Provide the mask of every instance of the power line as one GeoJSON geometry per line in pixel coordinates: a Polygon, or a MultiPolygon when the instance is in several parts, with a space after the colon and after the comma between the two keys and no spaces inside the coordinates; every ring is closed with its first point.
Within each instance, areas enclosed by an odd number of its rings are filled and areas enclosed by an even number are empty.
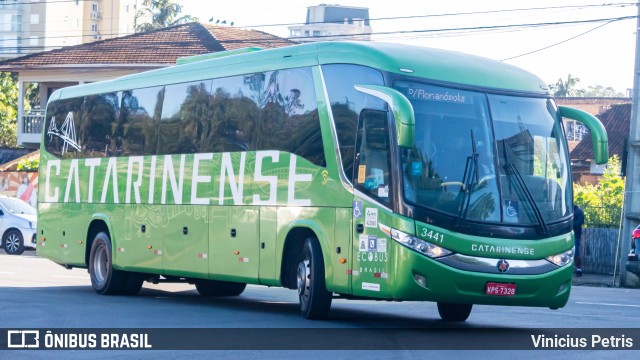
{"type": "MultiPolygon", "coordinates": [[[[636,6],[637,4],[633,2],[626,2],[624,3],[620,3],[576,5],[571,5],[548,7],[523,8],[496,10],[450,13],[423,15],[403,16],[393,17],[371,18],[366,18],[362,20],[369,21],[398,20],[437,17],[455,16],[474,15],[498,13],[525,11],[546,10],[569,9],[575,9],[577,8],[584,9],[592,7],[615,7],[636,6]]],[[[302,25],[322,24],[327,23],[331,24],[333,22],[310,22],[308,23],[285,23],[275,24],[253,25],[243,26],[249,28],[270,27],[279,26],[302,25]]]]}
{"type": "MultiPolygon", "coordinates": [[[[548,26],[573,25],[579,24],[603,22],[608,23],[638,18],[635,16],[626,16],[624,17],[595,19],[537,23],[519,24],[497,25],[469,27],[433,29],[407,30],[349,34],[341,34],[290,38],[284,40],[316,39],[329,38],[360,38],[363,36],[397,35],[402,34],[438,33],[439,34],[449,32],[473,32],[506,29],[510,30],[517,29],[521,30],[531,28],[538,28],[548,26]]],[[[274,39],[270,38],[253,38],[255,39],[237,40],[217,40],[221,43],[237,43],[263,41],[282,41],[283,38],[274,39]]],[[[89,34],[88,35],[66,36],[46,37],[46,39],[64,38],[91,37],[95,35],[89,34]]],[[[31,47],[19,46],[14,47],[5,47],[8,49],[27,49],[31,47]]],[[[119,35],[118,33],[114,34],[103,34],[100,36],[106,36],[119,35]]],[[[14,41],[14,39],[4,39],[0,41],[14,41]]],[[[43,46],[34,46],[31,48],[40,48],[43,46]]],[[[39,39],[45,39],[44,37],[39,39]]]]}
{"type": "Polygon", "coordinates": [[[506,61],[521,57],[545,50],[549,48],[553,47],[577,38],[610,24],[615,21],[611,21],[607,22],[575,36],[571,37],[559,42],[544,47],[539,49],[535,50],[522,54],[499,60],[502,61],[506,61]]]}
{"type": "MultiPolygon", "coordinates": [[[[595,4],[575,5],[570,5],[543,7],[525,8],[494,10],[468,12],[448,13],[424,15],[400,16],[392,17],[370,18],[366,18],[362,20],[369,21],[403,20],[410,19],[415,19],[437,17],[462,16],[469,15],[475,15],[510,12],[546,10],[570,9],[583,9],[595,7],[618,7],[635,6],[638,4],[631,2],[622,2],[618,3],[595,4]]],[[[335,22],[318,22],[302,23],[299,22],[295,23],[264,24],[260,25],[251,25],[241,26],[241,28],[256,28],[281,26],[300,25],[325,24],[332,24],[335,22]]],[[[77,0],[53,0],[48,3],[57,3],[72,2],[77,0]]],[[[31,31],[30,34],[47,33],[47,31],[31,31]]],[[[103,20],[116,19],[114,18],[101,18],[103,20]]],[[[21,4],[33,4],[30,2],[18,3],[21,4]]],[[[81,1],[95,1],[93,0],[78,0],[81,1]]]]}
{"type": "Polygon", "coordinates": [[[12,5],[31,5],[46,4],[61,3],[78,2],[82,2],[95,1],[93,0],[53,0],[47,1],[45,0],[33,2],[34,1],[26,1],[20,2],[16,1],[12,2],[5,0],[3,6],[8,7],[12,5]]]}

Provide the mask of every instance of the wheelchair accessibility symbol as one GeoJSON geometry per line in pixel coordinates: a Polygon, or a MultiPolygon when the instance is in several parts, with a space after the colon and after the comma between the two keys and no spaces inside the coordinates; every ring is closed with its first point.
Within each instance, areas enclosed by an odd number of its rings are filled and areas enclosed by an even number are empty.
{"type": "Polygon", "coordinates": [[[362,216],[362,202],[360,201],[354,201],[353,204],[353,217],[356,218],[361,218],[362,216]]]}
{"type": "Polygon", "coordinates": [[[504,202],[505,210],[505,214],[510,217],[517,217],[518,215],[519,209],[519,205],[517,201],[505,200],[504,202]]]}

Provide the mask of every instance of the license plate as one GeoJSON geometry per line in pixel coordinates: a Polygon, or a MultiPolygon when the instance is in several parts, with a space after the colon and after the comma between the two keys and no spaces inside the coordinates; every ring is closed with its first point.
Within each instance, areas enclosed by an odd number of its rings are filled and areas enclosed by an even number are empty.
{"type": "Polygon", "coordinates": [[[487,295],[502,296],[514,296],[516,293],[516,285],[512,283],[502,283],[488,282],[486,285],[485,291],[487,295]]]}

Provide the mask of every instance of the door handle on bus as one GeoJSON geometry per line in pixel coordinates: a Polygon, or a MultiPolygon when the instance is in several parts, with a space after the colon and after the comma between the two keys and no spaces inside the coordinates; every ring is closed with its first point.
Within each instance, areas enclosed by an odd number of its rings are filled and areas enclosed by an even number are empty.
{"type": "Polygon", "coordinates": [[[356,230],[358,233],[362,233],[364,232],[364,228],[363,224],[357,224],[356,229],[356,230]]]}

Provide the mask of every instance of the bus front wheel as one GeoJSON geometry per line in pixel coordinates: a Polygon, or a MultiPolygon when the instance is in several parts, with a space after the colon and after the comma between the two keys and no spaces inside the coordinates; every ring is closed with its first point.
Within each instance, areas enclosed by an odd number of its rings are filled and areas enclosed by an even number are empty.
{"type": "Polygon", "coordinates": [[[440,303],[442,302],[438,302],[437,305],[438,311],[441,319],[447,322],[461,322],[466,321],[469,316],[472,309],[473,304],[440,303]]]}
{"type": "Polygon", "coordinates": [[[297,289],[299,297],[300,310],[303,317],[309,319],[321,319],[327,316],[330,309],[332,298],[332,293],[326,290],[324,275],[324,266],[321,248],[319,242],[316,238],[309,238],[305,240],[302,253],[302,258],[298,265],[297,274],[297,289]]]}

